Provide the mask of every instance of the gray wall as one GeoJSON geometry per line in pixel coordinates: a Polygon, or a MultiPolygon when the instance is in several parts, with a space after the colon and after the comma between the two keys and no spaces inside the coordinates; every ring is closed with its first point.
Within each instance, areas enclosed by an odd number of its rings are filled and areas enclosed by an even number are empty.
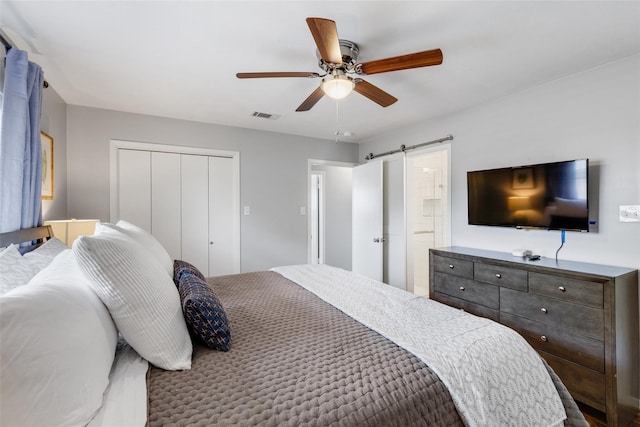
{"type": "Polygon", "coordinates": [[[250,206],[250,216],[241,215],[241,267],[243,272],[263,270],[278,265],[307,263],[307,216],[300,216],[300,206],[307,206],[307,162],[308,158],[352,162],[356,161],[358,147],[352,144],[340,143],[269,132],[259,131],[76,106],[67,106],[67,157],[68,215],[77,218],[96,218],[109,221],[109,140],[114,139],[240,151],[240,193],[241,206],[250,206]]]}
{"type": "Polygon", "coordinates": [[[564,259],[640,268],[640,223],[622,223],[618,221],[618,205],[640,203],[640,63],[640,56],[636,55],[623,60],[599,67],[480,105],[470,109],[378,136],[360,145],[359,160],[370,152],[377,153],[397,148],[402,144],[412,145],[452,134],[455,139],[451,142],[452,244],[510,252],[513,248],[526,248],[546,257],[553,257],[560,244],[560,231],[520,230],[507,228],[471,226],[467,223],[466,171],[580,158],[590,158],[592,218],[600,222],[593,233],[567,233],[567,241],[559,256],[564,259]]]}
{"type": "Polygon", "coordinates": [[[54,143],[53,162],[54,160],[54,196],[53,200],[42,200],[43,220],[67,219],[67,110],[67,106],[65,102],[51,86],[43,90],[43,101],[41,119],[41,130],[53,137],[54,143]]]}

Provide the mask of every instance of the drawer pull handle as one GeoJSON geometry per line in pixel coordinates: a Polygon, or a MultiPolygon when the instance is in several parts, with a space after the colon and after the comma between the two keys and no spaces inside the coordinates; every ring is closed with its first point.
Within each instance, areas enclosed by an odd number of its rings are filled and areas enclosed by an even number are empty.
{"type": "Polygon", "coordinates": [[[465,289],[466,288],[462,286],[458,289],[460,289],[460,291],[464,291],[465,289]]]}
{"type": "Polygon", "coordinates": [[[548,314],[548,310],[547,309],[543,307],[542,309],[541,307],[541,312],[546,314],[547,312],[548,314]]]}
{"type": "Polygon", "coordinates": [[[540,337],[541,341],[546,342],[548,341],[547,337],[544,335],[543,335],[540,337]]]}
{"type": "Polygon", "coordinates": [[[449,264],[449,268],[452,269],[454,269],[454,265],[453,264],[449,264]]]}
{"type": "Polygon", "coordinates": [[[495,276],[496,278],[500,279],[502,277],[500,273],[496,273],[495,276]]]}
{"type": "Polygon", "coordinates": [[[562,286],[559,286],[558,289],[562,292],[566,292],[566,288],[562,286]]]}

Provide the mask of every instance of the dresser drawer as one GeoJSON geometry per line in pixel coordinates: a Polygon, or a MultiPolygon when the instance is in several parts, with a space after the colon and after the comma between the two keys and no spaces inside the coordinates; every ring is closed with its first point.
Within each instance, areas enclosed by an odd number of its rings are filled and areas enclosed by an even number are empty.
{"type": "Polygon", "coordinates": [[[603,308],[603,303],[604,299],[603,292],[603,284],[598,282],[591,282],[531,272],[529,275],[529,290],[534,293],[599,308],[603,308]]]}
{"type": "Polygon", "coordinates": [[[536,322],[514,315],[503,312],[500,315],[500,322],[510,327],[520,333],[535,349],[549,353],[598,371],[604,373],[604,341],[598,340],[580,335],[568,333],[552,326],[536,322]]]}
{"type": "Polygon", "coordinates": [[[433,296],[434,300],[456,308],[460,308],[466,312],[479,316],[488,318],[495,321],[499,321],[499,311],[480,305],[476,304],[438,292],[435,292],[433,296]]]}
{"type": "Polygon", "coordinates": [[[539,352],[542,356],[557,374],[575,399],[587,404],[601,411],[606,411],[606,386],[605,375],[603,374],[565,360],[544,352],[539,352]]]}
{"type": "Polygon", "coordinates": [[[496,286],[479,283],[472,280],[437,272],[434,275],[434,291],[449,295],[466,301],[485,306],[499,311],[499,288],[496,286]]]}
{"type": "Polygon", "coordinates": [[[453,258],[439,256],[434,254],[432,260],[435,271],[444,272],[453,275],[470,279],[473,279],[473,261],[461,260],[453,258]]]}
{"type": "Polygon", "coordinates": [[[500,288],[500,311],[515,315],[559,328],[568,332],[583,335],[600,340],[604,340],[604,314],[603,310],[576,304],[567,303],[556,299],[533,294],[520,292],[505,288],[500,288]]]}
{"type": "Polygon", "coordinates": [[[515,269],[489,264],[475,263],[474,270],[474,278],[475,280],[519,290],[526,292],[528,288],[527,281],[528,275],[527,271],[515,269]]]}

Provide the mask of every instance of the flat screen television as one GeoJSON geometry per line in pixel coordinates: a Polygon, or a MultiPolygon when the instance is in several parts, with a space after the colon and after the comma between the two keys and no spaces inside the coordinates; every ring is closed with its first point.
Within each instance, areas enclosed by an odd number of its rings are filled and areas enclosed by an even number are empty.
{"type": "Polygon", "coordinates": [[[588,174],[588,159],[580,159],[559,162],[467,172],[468,196],[468,222],[472,225],[498,226],[524,228],[537,228],[555,230],[589,231],[588,174]]]}

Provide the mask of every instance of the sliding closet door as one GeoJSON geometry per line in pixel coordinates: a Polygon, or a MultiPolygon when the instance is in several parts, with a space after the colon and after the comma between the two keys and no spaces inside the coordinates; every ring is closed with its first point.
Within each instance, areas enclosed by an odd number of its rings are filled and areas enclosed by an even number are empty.
{"type": "Polygon", "coordinates": [[[181,223],[182,239],[182,258],[197,267],[205,276],[209,276],[209,207],[209,160],[207,156],[191,155],[181,155],[182,172],[181,177],[181,191],[182,219],[181,223]]]}
{"type": "Polygon", "coordinates": [[[234,193],[233,159],[220,157],[209,157],[209,164],[209,275],[214,276],[232,274],[239,270],[239,263],[237,245],[235,234],[236,227],[231,226],[235,223],[235,208],[237,204],[234,193]]]}
{"type": "Polygon", "coordinates": [[[167,250],[172,259],[182,259],[181,230],[181,206],[180,202],[181,186],[181,161],[180,154],[159,152],[151,152],[151,232],[167,250]]]}
{"type": "Polygon", "coordinates": [[[110,149],[111,221],[126,220],[138,225],[152,233],[167,250],[172,258],[184,260],[194,265],[206,276],[240,273],[239,153],[219,150],[112,140],[110,149]]]}
{"type": "Polygon", "coordinates": [[[118,213],[117,218],[125,220],[137,225],[151,232],[151,166],[150,162],[151,154],[149,151],[128,150],[119,150],[118,157],[118,213]]]}
{"type": "Polygon", "coordinates": [[[383,247],[383,282],[406,291],[406,243],[405,220],[405,193],[404,189],[405,159],[404,153],[399,155],[385,157],[383,161],[383,235],[385,239],[383,247]]]}

